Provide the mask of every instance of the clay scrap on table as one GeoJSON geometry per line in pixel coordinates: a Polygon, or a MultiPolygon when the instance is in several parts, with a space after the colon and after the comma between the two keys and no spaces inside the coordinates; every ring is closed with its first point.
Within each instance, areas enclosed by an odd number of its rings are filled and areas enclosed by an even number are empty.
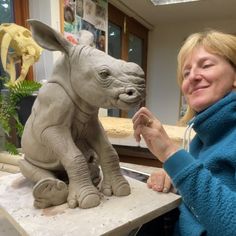
{"type": "Polygon", "coordinates": [[[130,194],[130,186],[121,173],[117,153],[110,143],[98,118],[98,108],[116,108],[126,110],[133,107],[137,107],[144,98],[145,94],[145,87],[144,72],[137,64],[116,59],[93,47],[84,45],[73,45],[69,42],[57,31],[37,20],[30,20],[31,29],[35,40],[41,47],[53,51],[61,51],[62,55],[55,64],[51,78],[41,89],[32,109],[32,113],[26,123],[22,138],[22,147],[25,158],[20,163],[20,168],[23,175],[35,183],[33,190],[35,208],[44,208],[55,205],[59,205],[67,202],[70,208],[91,208],[100,204],[101,193],[108,196],[126,196],[130,194]],[[100,181],[99,164],[101,168],[103,177],[100,190],[96,187],[100,181]]]}

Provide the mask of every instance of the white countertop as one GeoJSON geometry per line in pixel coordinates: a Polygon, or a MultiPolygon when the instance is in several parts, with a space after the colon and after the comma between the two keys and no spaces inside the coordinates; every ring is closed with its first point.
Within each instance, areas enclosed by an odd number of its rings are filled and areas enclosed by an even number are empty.
{"type": "MultiPolygon", "coordinates": [[[[97,207],[89,209],[69,209],[66,204],[41,210],[42,209],[35,209],[32,204],[33,200],[32,195],[32,184],[28,181],[19,173],[0,176],[0,213],[4,215],[14,226],[21,235],[40,236],[54,235],[58,236],[67,235],[93,236],[104,235],[125,235],[133,229],[177,207],[181,201],[179,196],[172,193],[165,194],[156,192],[148,188],[145,184],[134,179],[126,177],[131,186],[131,195],[124,197],[107,197],[103,196],[101,204],[97,207]]],[[[124,166],[136,169],[148,173],[150,173],[157,168],[147,167],[124,163],[124,166]]]]}

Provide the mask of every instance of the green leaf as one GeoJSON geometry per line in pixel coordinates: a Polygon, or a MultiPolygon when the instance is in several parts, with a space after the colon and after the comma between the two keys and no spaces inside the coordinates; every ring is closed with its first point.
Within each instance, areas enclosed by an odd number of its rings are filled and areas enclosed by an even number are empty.
{"type": "MultiPolygon", "coordinates": [[[[5,86],[9,89],[9,93],[4,95],[0,93],[0,125],[4,131],[4,132],[9,138],[11,130],[11,126],[10,122],[13,118],[15,120],[16,130],[17,130],[17,134],[21,137],[23,132],[24,127],[19,120],[17,110],[18,103],[25,97],[32,95],[35,92],[39,90],[39,89],[42,85],[39,83],[35,81],[29,80],[24,80],[15,84],[12,84],[8,82],[10,81],[8,77],[0,77],[0,81],[1,79],[3,81],[5,86]]],[[[16,149],[15,145],[9,142],[6,142],[5,146],[7,151],[13,154],[18,154],[17,147],[16,149]]]]}
{"type": "Polygon", "coordinates": [[[21,138],[23,133],[24,127],[20,121],[18,115],[19,114],[14,114],[16,115],[12,118],[14,118],[16,122],[16,127],[18,137],[19,135],[21,138]]]}
{"type": "Polygon", "coordinates": [[[7,141],[5,142],[5,146],[6,152],[7,150],[10,154],[17,155],[19,154],[19,152],[14,144],[11,143],[7,141]]]}
{"type": "Polygon", "coordinates": [[[9,87],[10,93],[12,97],[11,99],[17,102],[21,100],[24,97],[32,95],[34,92],[39,90],[39,89],[42,85],[39,83],[35,81],[31,80],[24,80],[14,85],[10,85],[9,87]]]}

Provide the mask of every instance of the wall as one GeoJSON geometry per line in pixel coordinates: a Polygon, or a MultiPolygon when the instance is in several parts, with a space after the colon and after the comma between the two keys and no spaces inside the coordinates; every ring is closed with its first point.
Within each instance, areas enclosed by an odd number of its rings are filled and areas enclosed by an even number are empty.
{"type": "MultiPolygon", "coordinates": [[[[30,18],[39,20],[47,24],[52,26],[56,30],[60,31],[60,8],[59,0],[30,0],[29,3],[30,18]]],[[[49,78],[52,72],[53,64],[60,54],[59,52],[52,52],[45,50],[44,50],[41,56],[39,61],[34,65],[34,71],[35,79],[38,81],[42,80],[47,79],[49,78]]]]}
{"type": "Polygon", "coordinates": [[[148,54],[147,91],[147,100],[146,105],[163,123],[168,124],[175,125],[178,119],[179,109],[179,103],[180,91],[177,84],[176,75],[176,66],[177,68],[176,60],[177,54],[182,42],[189,34],[203,30],[207,28],[212,28],[231,33],[236,33],[236,18],[229,20],[222,20],[211,22],[189,22],[161,25],[157,26],[154,30],[150,31],[149,36],[148,54]]]}

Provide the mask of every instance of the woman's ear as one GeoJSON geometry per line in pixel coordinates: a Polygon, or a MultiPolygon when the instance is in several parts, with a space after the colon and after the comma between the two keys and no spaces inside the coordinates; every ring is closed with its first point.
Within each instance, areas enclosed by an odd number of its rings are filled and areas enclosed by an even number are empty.
{"type": "Polygon", "coordinates": [[[236,72],[235,70],[234,82],[233,83],[233,87],[236,88],[236,72]]]}

